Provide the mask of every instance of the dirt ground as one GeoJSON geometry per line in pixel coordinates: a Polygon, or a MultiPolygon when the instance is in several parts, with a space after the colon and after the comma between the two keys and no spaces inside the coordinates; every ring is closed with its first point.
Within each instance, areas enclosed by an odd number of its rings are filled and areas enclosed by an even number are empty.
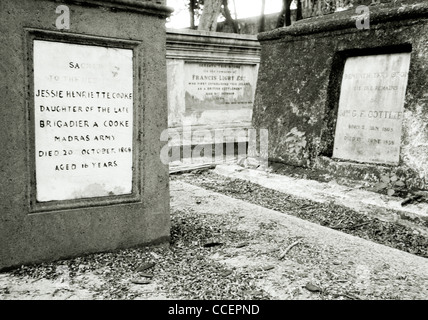
{"type": "Polygon", "coordinates": [[[176,179],[171,181],[171,243],[165,246],[127,249],[108,253],[101,253],[33,266],[28,266],[0,274],[0,300],[83,300],[150,299],[154,300],[173,299],[210,299],[283,300],[341,300],[428,299],[428,259],[421,257],[363,239],[282,213],[198,187],[176,179]]]}

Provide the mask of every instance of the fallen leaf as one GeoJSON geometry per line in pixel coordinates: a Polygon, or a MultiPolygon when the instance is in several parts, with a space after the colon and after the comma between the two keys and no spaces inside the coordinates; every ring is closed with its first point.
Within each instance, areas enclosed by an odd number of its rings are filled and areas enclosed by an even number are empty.
{"type": "Polygon", "coordinates": [[[305,288],[310,291],[313,292],[321,292],[322,290],[321,288],[309,282],[309,283],[306,284],[305,288]]]}
{"type": "Polygon", "coordinates": [[[151,255],[156,259],[161,259],[161,256],[153,252],[150,252],[151,255]]]}
{"type": "Polygon", "coordinates": [[[146,278],[151,278],[149,279],[153,278],[153,275],[151,274],[143,273],[139,273],[139,276],[146,278]]]}
{"type": "Polygon", "coordinates": [[[138,272],[147,270],[155,266],[155,263],[151,262],[147,263],[145,263],[139,266],[136,270],[137,272],[138,270],[138,272]]]}
{"type": "Polygon", "coordinates": [[[233,273],[231,270],[226,270],[221,273],[220,274],[221,276],[226,277],[233,273]]]}
{"type": "Polygon", "coordinates": [[[384,182],[379,182],[381,183],[377,183],[375,186],[378,191],[379,189],[379,191],[388,187],[388,183],[384,182]]]}
{"type": "Polygon", "coordinates": [[[248,242],[242,242],[238,244],[237,243],[236,248],[240,248],[244,247],[248,245],[248,242]]]}
{"type": "Polygon", "coordinates": [[[385,182],[383,183],[388,183],[390,182],[390,178],[389,175],[381,175],[381,181],[385,182]]]}
{"type": "Polygon", "coordinates": [[[272,265],[269,265],[261,267],[262,272],[263,271],[267,271],[275,268],[276,267],[272,265]]]}
{"type": "Polygon", "coordinates": [[[424,197],[421,195],[414,195],[416,196],[412,196],[407,198],[401,202],[401,206],[404,206],[411,203],[415,201],[418,201],[424,197]]]}
{"type": "Polygon", "coordinates": [[[210,242],[206,243],[202,246],[207,247],[212,247],[222,245],[222,243],[218,242],[210,242]]]}
{"type": "Polygon", "coordinates": [[[131,282],[135,284],[143,285],[145,284],[149,284],[151,283],[150,280],[142,279],[131,279],[131,282]]]}
{"type": "Polygon", "coordinates": [[[402,187],[406,186],[405,185],[405,182],[401,181],[403,180],[398,180],[395,184],[395,186],[402,187]]]}

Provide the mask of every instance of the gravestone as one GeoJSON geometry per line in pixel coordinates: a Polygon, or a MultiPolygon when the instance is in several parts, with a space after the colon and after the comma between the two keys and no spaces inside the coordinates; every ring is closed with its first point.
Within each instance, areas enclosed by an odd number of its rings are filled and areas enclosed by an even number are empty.
{"type": "MultiPolygon", "coordinates": [[[[256,66],[252,65],[209,63],[199,63],[185,62],[184,67],[185,113],[201,112],[209,110],[223,110],[225,111],[237,109],[247,109],[252,110],[254,96],[256,76],[256,66]]],[[[227,123],[231,120],[226,118],[223,123],[227,123]]]]}
{"type": "Polygon", "coordinates": [[[404,104],[410,61],[410,53],[402,53],[398,54],[392,54],[352,57],[348,58],[345,64],[341,87],[338,114],[334,144],[333,157],[363,162],[378,163],[397,165],[399,162],[404,104]]]}
{"type": "Polygon", "coordinates": [[[184,159],[185,150],[200,145],[205,145],[211,147],[221,141],[234,149],[238,144],[245,145],[248,141],[247,129],[252,128],[251,122],[260,56],[260,46],[255,35],[232,34],[191,30],[179,30],[167,29],[167,36],[168,104],[168,116],[169,128],[176,133],[169,142],[172,148],[183,148],[182,154],[184,159]],[[181,136],[177,140],[174,136],[181,136]]]}
{"type": "Polygon", "coordinates": [[[132,194],[133,106],[133,50],[34,40],[34,84],[35,96],[34,100],[36,171],[36,201],[42,202],[114,195],[132,194]]]}
{"type": "Polygon", "coordinates": [[[36,1],[32,0],[16,1],[6,0],[1,2],[0,18],[5,28],[0,35],[1,42],[7,44],[0,47],[1,68],[6,71],[1,86],[2,106],[1,110],[2,128],[0,139],[3,151],[0,157],[1,168],[0,269],[21,265],[134,246],[163,243],[169,240],[169,208],[168,167],[161,162],[159,154],[163,144],[159,138],[163,130],[167,130],[167,105],[164,22],[171,10],[165,6],[165,1],[127,1],[123,0],[95,1],[68,1],[64,4],[48,0],[36,1]]]}

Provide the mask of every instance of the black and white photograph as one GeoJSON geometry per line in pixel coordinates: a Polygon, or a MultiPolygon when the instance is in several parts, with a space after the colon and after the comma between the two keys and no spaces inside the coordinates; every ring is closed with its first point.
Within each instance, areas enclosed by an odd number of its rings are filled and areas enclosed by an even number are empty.
{"type": "MultiPolygon", "coordinates": [[[[154,316],[191,319],[220,317],[277,319],[290,301],[334,301],[338,302],[428,300],[428,0],[0,0],[0,127],[0,300],[97,301],[137,301],[154,316]]],[[[319,316],[315,309],[300,304],[298,310],[319,316]]]]}

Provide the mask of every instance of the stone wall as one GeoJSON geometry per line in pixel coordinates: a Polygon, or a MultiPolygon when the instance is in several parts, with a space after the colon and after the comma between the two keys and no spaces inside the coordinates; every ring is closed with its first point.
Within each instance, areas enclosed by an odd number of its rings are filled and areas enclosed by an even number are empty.
{"type": "MultiPolygon", "coordinates": [[[[315,169],[322,169],[336,175],[376,182],[383,173],[395,173],[406,182],[407,188],[426,189],[428,180],[428,132],[426,127],[428,115],[427,109],[428,97],[428,3],[418,1],[402,1],[394,4],[383,4],[370,8],[370,29],[357,29],[356,24],[357,15],[353,9],[327,16],[298,21],[292,26],[260,34],[258,38],[261,43],[261,61],[253,117],[253,124],[257,129],[265,128],[269,129],[269,158],[273,161],[315,169]],[[336,127],[344,68],[349,57],[381,55],[389,55],[395,53],[410,53],[410,65],[404,102],[401,138],[399,136],[399,159],[397,164],[377,163],[342,159],[333,157],[336,127]]],[[[367,144],[367,154],[371,147],[367,144]]]]}

